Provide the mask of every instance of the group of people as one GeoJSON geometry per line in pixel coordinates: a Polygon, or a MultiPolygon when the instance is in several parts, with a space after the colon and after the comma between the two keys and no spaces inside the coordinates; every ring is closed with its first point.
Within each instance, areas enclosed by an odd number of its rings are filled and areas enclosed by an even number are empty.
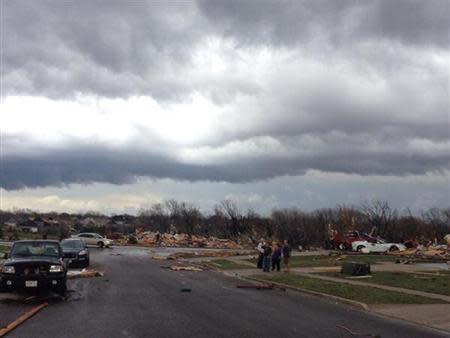
{"type": "Polygon", "coordinates": [[[261,239],[256,248],[258,253],[257,268],[263,270],[263,272],[268,272],[276,270],[279,271],[281,270],[281,259],[283,259],[284,271],[289,272],[289,262],[291,255],[291,248],[288,242],[288,240],[284,240],[282,245],[276,242],[272,243],[261,239]]]}

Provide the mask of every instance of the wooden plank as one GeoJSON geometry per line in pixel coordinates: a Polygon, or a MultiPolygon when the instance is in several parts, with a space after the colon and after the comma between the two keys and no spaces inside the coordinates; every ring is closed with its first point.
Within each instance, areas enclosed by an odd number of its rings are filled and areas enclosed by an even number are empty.
{"type": "Polygon", "coordinates": [[[27,320],[33,316],[38,312],[44,308],[48,306],[48,303],[44,303],[40,305],[33,308],[29,311],[22,315],[18,318],[9,324],[5,327],[0,329],[0,337],[3,337],[10,332],[27,320]]]}

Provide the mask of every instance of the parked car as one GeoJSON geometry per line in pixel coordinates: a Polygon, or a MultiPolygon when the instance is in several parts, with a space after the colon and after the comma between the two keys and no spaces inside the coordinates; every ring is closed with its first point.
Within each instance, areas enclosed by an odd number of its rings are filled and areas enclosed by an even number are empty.
{"type": "Polygon", "coordinates": [[[377,242],[373,243],[366,241],[353,241],[352,246],[353,251],[356,251],[366,253],[382,253],[396,251],[402,251],[406,250],[406,246],[400,243],[388,243],[382,240],[377,240],[377,242]]]}
{"type": "Polygon", "coordinates": [[[109,247],[113,245],[113,241],[102,236],[96,233],[81,233],[76,235],[72,236],[72,238],[82,239],[87,245],[95,245],[102,248],[105,247],[109,247]]]}
{"type": "Polygon", "coordinates": [[[331,239],[331,245],[333,249],[346,250],[352,250],[352,243],[356,241],[364,241],[371,242],[373,243],[377,241],[377,239],[365,233],[361,233],[358,231],[349,231],[344,234],[345,235],[337,234],[331,239]]]}
{"type": "Polygon", "coordinates": [[[61,245],[63,252],[63,256],[69,266],[74,266],[81,267],[85,268],[89,266],[90,262],[90,258],[89,251],[85,242],[81,239],[73,238],[69,238],[71,239],[66,239],[61,241],[61,245]]]}
{"type": "Polygon", "coordinates": [[[15,291],[19,292],[40,290],[46,291],[51,290],[64,295],[66,288],[66,281],[67,269],[66,265],[63,261],[63,253],[59,242],[47,240],[28,240],[26,241],[18,241],[14,243],[6,260],[1,268],[0,281],[0,289],[3,291],[15,291]]]}

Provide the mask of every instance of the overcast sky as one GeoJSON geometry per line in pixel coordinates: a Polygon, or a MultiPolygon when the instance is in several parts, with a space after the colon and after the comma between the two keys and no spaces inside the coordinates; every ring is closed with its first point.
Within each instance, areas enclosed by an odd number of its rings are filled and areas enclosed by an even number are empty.
{"type": "Polygon", "coordinates": [[[358,204],[365,200],[386,199],[399,208],[410,207],[417,211],[427,207],[450,207],[450,0],[408,1],[323,1],[317,0],[305,1],[87,1],[1,0],[1,209],[30,208],[37,210],[123,212],[134,213],[152,203],[171,198],[193,202],[206,211],[225,198],[235,199],[243,209],[251,207],[265,214],[275,207],[300,207],[308,210],[342,204],[358,204]]]}

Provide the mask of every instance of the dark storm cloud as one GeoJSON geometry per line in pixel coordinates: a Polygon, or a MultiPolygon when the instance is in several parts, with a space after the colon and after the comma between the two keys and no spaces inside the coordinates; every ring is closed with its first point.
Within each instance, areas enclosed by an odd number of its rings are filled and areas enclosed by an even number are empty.
{"type": "MultiPolygon", "coordinates": [[[[334,139],[327,140],[327,145],[307,144],[306,140],[290,141],[287,150],[292,155],[286,156],[268,153],[256,156],[249,151],[245,156],[238,156],[232,153],[225,157],[227,161],[222,161],[216,164],[192,164],[158,154],[139,151],[115,150],[109,147],[72,145],[65,149],[51,152],[35,150],[40,156],[26,155],[11,155],[3,158],[0,173],[2,187],[8,190],[14,190],[29,187],[61,186],[73,183],[89,184],[95,182],[106,182],[114,184],[125,184],[134,182],[138,177],[165,178],[169,177],[178,180],[197,181],[202,180],[218,182],[244,183],[286,175],[303,175],[309,170],[314,169],[329,172],[356,173],[363,175],[392,175],[421,174],[432,171],[441,171],[450,166],[450,154],[430,148],[423,151],[412,150],[402,155],[407,147],[403,146],[396,149],[382,148],[387,145],[380,144],[378,148],[367,151],[366,142],[362,136],[352,142],[336,143],[334,139]],[[296,153],[295,148],[304,147],[300,153],[296,153]],[[347,149],[340,149],[346,143],[347,149]]],[[[244,150],[249,145],[241,145],[244,150]]]]}
{"type": "Polygon", "coordinates": [[[205,14],[215,26],[219,26],[224,33],[235,37],[239,40],[244,38],[246,43],[295,44],[301,42],[307,42],[314,34],[322,34],[332,42],[339,45],[352,43],[362,39],[380,39],[397,40],[403,43],[449,48],[449,29],[450,3],[446,0],[432,0],[428,1],[412,0],[401,0],[397,1],[381,0],[375,1],[339,0],[331,1],[317,0],[297,1],[293,0],[275,1],[268,0],[254,1],[245,1],[233,0],[227,1],[213,0],[200,1],[200,6],[205,14]]]}
{"type": "Polygon", "coordinates": [[[445,0],[417,1],[206,1],[195,2],[109,1],[19,1],[3,1],[3,80],[5,93],[41,95],[57,98],[81,93],[113,97],[135,95],[147,95],[167,99],[178,99],[183,95],[199,89],[195,84],[177,78],[183,69],[190,66],[193,48],[207,36],[230,36],[237,40],[238,47],[250,44],[289,45],[308,42],[316,36],[321,36],[338,49],[351,48],[352,43],[366,39],[386,39],[407,44],[449,49],[449,2],[445,0]]]}
{"type": "Polygon", "coordinates": [[[141,176],[196,181],[200,180],[246,182],[285,175],[301,175],[310,170],[368,175],[402,175],[445,171],[450,168],[449,85],[449,0],[414,1],[209,1],[187,2],[119,1],[2,1],[3,96],[27,95],[55,100],[77,100],[80,95],[99,98],[127,98],[141,95],[151,97],[163,106],[185,101],[195,92],[224,108],[214,127],[213,136],[194,145],[182,146],[160,140],[138,123],[131,129],[138,130],[132,141],[114,148],[104,142],[87,147],[82,136],[73,138],[62,148],[14,131],[4,130],[0,186],[9,189],[94,182],[129,183],[141,176]],[[204,59],[195,59],[213,39],[227,41],[216,50],[226,65],[224,73],[215,74],[207,65],[209,50],[204,59]],[[269,61],[258,64],[260,50],[269,61]]]}

